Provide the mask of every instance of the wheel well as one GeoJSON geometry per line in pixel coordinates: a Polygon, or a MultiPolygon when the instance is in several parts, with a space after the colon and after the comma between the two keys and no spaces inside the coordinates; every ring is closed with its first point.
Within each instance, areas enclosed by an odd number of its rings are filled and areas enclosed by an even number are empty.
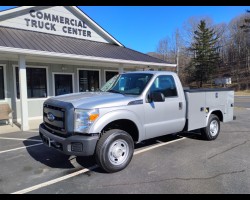
{"type": "Polygon", "coordinates": [[[139,132],[137,127],[134,122],[133,122],[129,120],[124,119],[120,120],[117,120],[110,123],[104,127],[102,131],[103,133],[109,130],[114,129],[120,129],[125,131],[129,134],[130,134],[134,141],[138,141],[139,137],[139,132]]]}
{"type": "Polygon", "coordinates": [[[223,121],[223,116],[221,111],[217,110],[218,111],[214,111],[210,114],[212,114],[216,115],[219,119],[221,121],[223,121]]]}

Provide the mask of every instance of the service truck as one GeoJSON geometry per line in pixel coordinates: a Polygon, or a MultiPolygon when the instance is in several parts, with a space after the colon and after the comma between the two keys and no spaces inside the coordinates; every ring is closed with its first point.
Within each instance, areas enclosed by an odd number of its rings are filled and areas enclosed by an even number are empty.
{"type": "Polygon", "coordinates": [[[39,132],[44,144],[68,155],[83,156],[94,156],[98,165],[104,170],[109,173],[119,171],[125,168],[131,161],[134,151],[134,144],[138,143],[142,141],[164,135],[176,133],[183,131],[200,130],[201,136],[208,140],[215,140],[218,136],[220,132],[220,122],[228,122],[234,119],[233,113],[234,105],[234,91],[226,88],[216,89],[183,89],[182,85],[176,73],[165,71],[135,71],[119,74],[110,79],[99,91],[91,92],[83,92],[63,95],[50,98],[45,101],[43,107],[43,122],[39,127],[39,132]]]}

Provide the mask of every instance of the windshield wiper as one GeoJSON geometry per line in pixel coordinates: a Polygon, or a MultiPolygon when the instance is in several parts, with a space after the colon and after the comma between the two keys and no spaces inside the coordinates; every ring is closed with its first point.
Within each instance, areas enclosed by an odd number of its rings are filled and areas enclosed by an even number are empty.
{"type": "Polygon", "coordinates": [[[122,94],[124,94],[122,92],[115,90],[108,90],[107,92],[115,93],[122,94]]]}
{"type": "Polygon", "coordinates": [[[138,95],[140,94],[131,93],[127,92],[129,93],[123,93],[125,96],[125,94],[128,95],[138,95]]]}

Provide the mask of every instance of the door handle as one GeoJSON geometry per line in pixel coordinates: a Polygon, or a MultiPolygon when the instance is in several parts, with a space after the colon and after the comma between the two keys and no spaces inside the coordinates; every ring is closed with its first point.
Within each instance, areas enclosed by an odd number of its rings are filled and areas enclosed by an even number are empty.
{"type": "Polygon", "coordinates": [[[183,103],[181,102],[179,102],[179,110],[182,110],[183,106],[183,103]]]}

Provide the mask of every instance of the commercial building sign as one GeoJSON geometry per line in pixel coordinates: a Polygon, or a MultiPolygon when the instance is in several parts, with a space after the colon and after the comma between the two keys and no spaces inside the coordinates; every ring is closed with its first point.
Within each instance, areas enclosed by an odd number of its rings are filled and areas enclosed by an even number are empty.
{"type": "Polygon", "coordinates": [[[95,26],[91,21],[87,16],[82,15],[74,10],[70,7],[66,6],[33,6],[35,7],[28,8],[15,13],[13,13],[3,16],[2,17],[0,13],[0,26],[8,27],[12,28],[45,33],[64,36],[93,41],[101,42],[105,43],[109,43],[109,40],[106,39],[100,29],[95,26]]]}
{"type": "Polygon", "coordinates": [[[37,11],[33,9],[29,11],[29,13],[28,17],[24,18],[26,26],[31,27],[37,29],[45,29],[52,32],[55,32],[59,30],[66,34],[68,34],[86,37],[91,37],[91,31],[87,30],[87,26],[85,22],[80,20],[66,17],[58,15],[40,11],[37,11]]]}

